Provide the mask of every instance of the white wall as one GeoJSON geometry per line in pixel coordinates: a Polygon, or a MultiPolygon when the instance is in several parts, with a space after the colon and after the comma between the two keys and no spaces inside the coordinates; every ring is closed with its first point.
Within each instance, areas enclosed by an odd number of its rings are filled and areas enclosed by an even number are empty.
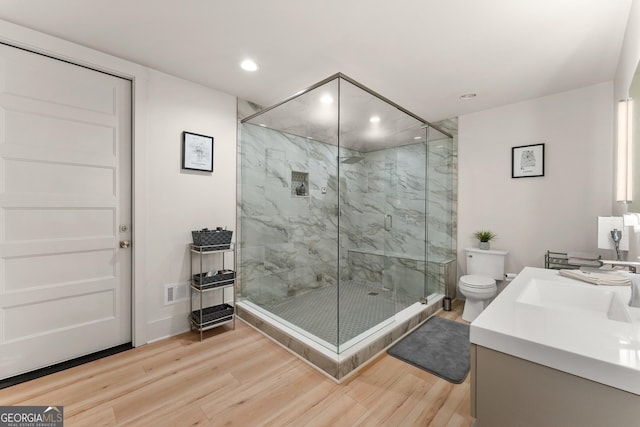
{"type": "Polygon", "coordinates": [[[236,139],[236,98],[154,70],[150,70],[148,84],[147,111],[147,155],[145,160],[148,179],[146,185],[147,220],[146,281],[146,309],[148,322],[147,339],[151,340],[188,330],[187,314],[189,310],[187,302],[164,306],[164,284],[186,283],[189,276],[189,252],[186,247],[192,241],[191,230],[221,226],[234,230],[236,197],[235,189],[236,139]],[[214,137],[214,170],[212,174],[181,169],[181,137],[184,130],[214,137]]]}
{"type": "Polygon", "coordinates": [[[464,248],[478,245],[471,233],[480,229],[490,229],[499,236],[491,247],[509,250],[505,270],[516,273],[526,266],[543,266],[546,250],[596,252],[596,217],[611,215],[613,192],[613,107],[612,103],[613,83],[608,82],[588,87],[459,117],[459,173],[458,260],[463,273],[466,269],[464,248]],[[511,179],[511,147],[545,142],[545,177],[511,179]]]}
{"type": "Polygon", "coordinates": [[[133,180],[134,198],[133,247],[133,340],[135,346],[188,329],[188,306],[184,303],[164,307],[163,302],[164,284],[187,282],[189,273],[187,244],[191,241],[190,230],[220,225],[235,228],[236,101],[234,97],[149,69],[141,65],[0,20],[0,42],[28,49],[130,79],[133,83],[133,180]],[[190,173],[181,171],[181,134],[183,130],[214,136],[214,174],[190,173]]]}

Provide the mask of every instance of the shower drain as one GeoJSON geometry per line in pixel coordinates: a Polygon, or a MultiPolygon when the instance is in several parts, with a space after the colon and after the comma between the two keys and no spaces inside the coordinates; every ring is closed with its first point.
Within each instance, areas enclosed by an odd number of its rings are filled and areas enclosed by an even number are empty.
{"type": "Polygon", "coordinates": [[[370,292],[366,295],[371,296],[376,296],[380,294],[377,292],[370,292]]]}

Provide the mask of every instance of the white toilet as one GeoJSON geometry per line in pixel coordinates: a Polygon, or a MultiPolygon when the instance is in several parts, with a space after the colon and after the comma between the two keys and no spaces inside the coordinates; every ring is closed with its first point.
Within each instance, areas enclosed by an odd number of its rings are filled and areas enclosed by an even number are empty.
{"type": "Polygon", "coordinates": [[[462,319],[466,321],[471,322],[483,311],[497,293],[497,289],[496,280],[504,280],[505,276],[504,269],[505,259],[508,252],[499,250],[484,250],[472,248],[465,249],[466,255],[467,275],[462,276],[459,281],[459,290],[466,298],[462,319]]]}

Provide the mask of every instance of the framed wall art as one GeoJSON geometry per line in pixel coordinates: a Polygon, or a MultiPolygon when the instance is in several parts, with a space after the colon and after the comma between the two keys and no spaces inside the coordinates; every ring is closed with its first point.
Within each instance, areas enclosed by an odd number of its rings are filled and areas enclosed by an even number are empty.
{"type": "Polygon", "coordinates": [[[544,176],[545,148],[545,143],[540,143],[540,144],[512,147],[512,178],[537,177],[544,176]]]}
{"type": "Polygon", "coordinates": [[[184,131],[182,141],[182,168],[184,169],[209,172],[213,172],[213,145],[214,139],[213,137],[184,131]]]}

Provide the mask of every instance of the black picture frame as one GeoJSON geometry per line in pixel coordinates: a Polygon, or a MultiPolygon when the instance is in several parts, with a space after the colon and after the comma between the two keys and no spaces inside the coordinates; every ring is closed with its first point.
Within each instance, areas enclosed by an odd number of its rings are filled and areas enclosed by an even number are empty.
{"type": "Polygon", "coordinates": [[[545,144],[543,143],[529,145],[512,147],[511,166],[512,178],[541,177],[545,175],[545,144]]]}
{"type": "Polygon", "coordinates": [[[182,169],[209,172],[213,172],[213,158],[214,138],[211,136],[203,135],[187,131],[183,131],[182,140],[182,169]]]}

